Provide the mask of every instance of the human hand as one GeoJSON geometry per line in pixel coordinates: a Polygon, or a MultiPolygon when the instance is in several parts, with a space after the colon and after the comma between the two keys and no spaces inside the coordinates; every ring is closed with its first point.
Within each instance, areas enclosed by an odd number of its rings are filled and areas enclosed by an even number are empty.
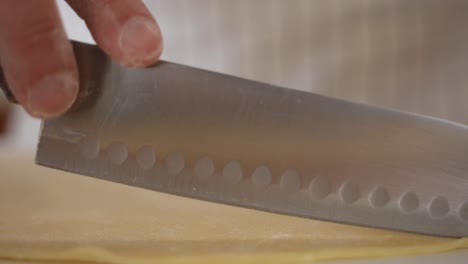
{"type": "MultiPolygon", "coordinates": [[[[79,87],[77,67],[71,44],[65,32],[54,0],[29,1],[25,0],[0,0],[0,63],[4,72],[6,80],[15,98],[26,110],[30,115],[40,118],[50,118],[59,116],[68,110],[76,99],[79,87]]],[[[141,0],[67,0],[68,4],[84,19],[96,42],[105,52],[125,66],[136,67],[145,66],[156,62],[160,56],[163,47],[161,32],[156,22],[141,0]]]]}

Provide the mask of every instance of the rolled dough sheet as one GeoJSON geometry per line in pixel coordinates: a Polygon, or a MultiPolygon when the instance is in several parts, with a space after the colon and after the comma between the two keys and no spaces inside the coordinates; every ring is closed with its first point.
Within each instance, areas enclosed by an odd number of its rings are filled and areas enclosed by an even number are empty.
{"type": "Polygon", "coordinates": [[[31,157],[20,159],[9,159],[0,161],[0,259],[42,261],[116,263],[153,263],[158,260],[167,263],[299,263],[329,260],[382,257],[436,253],[468,247],[468,241],[438,238],[329,223],[267,213],[221,205],[167,195],[40,167],[33,164],[31,157]]]}

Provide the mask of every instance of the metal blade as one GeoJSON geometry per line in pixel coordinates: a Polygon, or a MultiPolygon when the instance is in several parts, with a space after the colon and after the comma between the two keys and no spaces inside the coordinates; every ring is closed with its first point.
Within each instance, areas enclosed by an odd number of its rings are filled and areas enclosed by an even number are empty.
{"type": "Polygon", "coordinates": [[[113,62],[94,46],[74,44],[80,70],[82,95],[74,109],[62,117],[44,122],[36,159],[38,164],[102,179],[157,191],[221,203],[315,219],[435,235],[459,237],[468,235],[468,127],[432,118],[333,99],[166,62],[144,69],[127,69],[113,62]]]}

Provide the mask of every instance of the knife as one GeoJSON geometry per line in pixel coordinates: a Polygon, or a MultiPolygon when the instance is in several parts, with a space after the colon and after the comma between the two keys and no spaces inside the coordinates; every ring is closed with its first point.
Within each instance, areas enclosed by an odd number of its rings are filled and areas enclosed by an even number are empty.
{"type": "MultiPolygon", "coordinates": [[[[468,126],[421,115],[350,102],[280,87],[163,61],[147,68],[126,68],[113,61],[96,46],[77,42],[73,42],[80,75],[80,94],[71,110],[59,118],[43,121],[36,156],[36,164],[48,167],[151,190],[219,203],[314,219],[372,227],[448,237],[468,237],[468,126]]],[[[3,79],[1,86],[12,102],[13,97],[3,79]]]]}

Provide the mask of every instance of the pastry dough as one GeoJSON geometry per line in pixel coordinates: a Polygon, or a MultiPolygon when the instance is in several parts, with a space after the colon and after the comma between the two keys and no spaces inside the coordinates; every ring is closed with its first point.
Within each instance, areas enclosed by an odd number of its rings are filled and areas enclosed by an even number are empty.
{"type": "Polygon", "coordinates": [[[0,168],[0,259],[44,261],[84,261],[104,263],[152,263],[156,260],[162,260],[166,263],[295,263],[307,261],[395,256],[434,253],[468,247],[468,241],[464,239],[456,240],[422,236],[418,235],[329,223],[238,208],[178,197],[89,178],[33,165],[32,158],[17,160],[1,160],[0,168]]]}

